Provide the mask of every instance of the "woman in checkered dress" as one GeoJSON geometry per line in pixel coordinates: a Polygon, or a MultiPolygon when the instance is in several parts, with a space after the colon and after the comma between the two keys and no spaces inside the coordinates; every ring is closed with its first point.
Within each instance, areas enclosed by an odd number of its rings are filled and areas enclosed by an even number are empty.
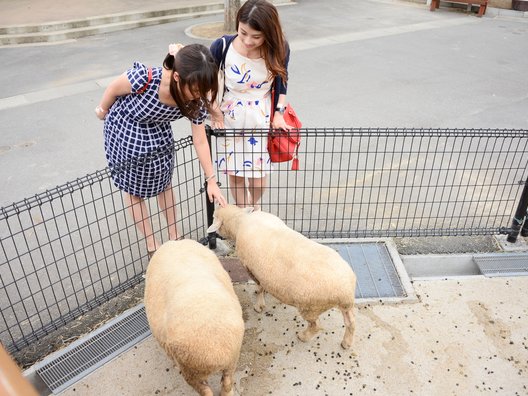
{"type": "MultiPolygon", "coordinates": [[[[173,135],[170,122],[185,117],[191,121],[194,147],[208,182],[215,178],[205,132],[204,121],[210,104],[207,98],[216,96],[217,84],[217,66],[208,49],[196,43],[185,47],[172,44],[162,66],[149,68],[138,62],[109,85],[96,109],[97,116],[104,121],[104,131],[106,156],[115,186],[124,192],[125,200],[139,229],[146,237],[148,253],[152,253],[159,247],[159,243],[154,237],[144,199],[157,196],[157,200],[167,219],[170,239],[174,240],[179,238],[176,222],[174,199],[171,184],[174,165],[173,135]]],[[[210,201],[216,200],[223,206],[226,202],[215,181],[207,183],[207,191],[210,201]]]]}

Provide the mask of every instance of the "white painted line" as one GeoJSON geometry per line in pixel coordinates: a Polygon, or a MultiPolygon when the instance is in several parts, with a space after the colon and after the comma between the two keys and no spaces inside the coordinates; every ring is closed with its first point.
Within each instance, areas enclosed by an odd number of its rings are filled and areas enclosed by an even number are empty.
{"type": "Polygon", "coordinates": [[[479,23],[483,20],[470,17],[459,17],[457,18],[426,22],[386,28],[374,29],[365,31],[348,33],[344,34],[329,36],[318,39],[296,41],[290,42],[291,51],[299,51],[339,44],[370,39],[390,36],[414,32],[470,24],[479,23]]]}

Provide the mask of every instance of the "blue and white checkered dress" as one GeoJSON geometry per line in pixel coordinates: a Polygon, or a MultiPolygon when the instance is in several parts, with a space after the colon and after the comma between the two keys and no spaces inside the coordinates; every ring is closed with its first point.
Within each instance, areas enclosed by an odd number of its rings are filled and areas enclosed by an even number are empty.
{"type": "MultiPolygon", "coordinates": [[[[132,68],[125,72],[132,86],[132,93],[118,98],[105,118],[104,126],[105,148],[106,156],[115,186],[129,194],[143,198],[152,197],[165,190],[171,182],[174,165],[174,150],[158,150],[162,147],[170,147],[173,142],[173,134],[170,123],[183,117],[178,107],[171,107],[160,102],[158,94],[162,75],[162,68],[152,68],[152,78],[146,90],[142,93],[136,93],[144,87],[148,80],[148,67],[136,61],[132,68]],[[159,152],[151,158],[148,154],[155,150],[159,152]],[[137,160],[147,156],[146,160],[137,160]]],[[[199,118],[191,120],[194,124],[202,124],[207,114],[206,108],[202,107],[199,118]]]]}

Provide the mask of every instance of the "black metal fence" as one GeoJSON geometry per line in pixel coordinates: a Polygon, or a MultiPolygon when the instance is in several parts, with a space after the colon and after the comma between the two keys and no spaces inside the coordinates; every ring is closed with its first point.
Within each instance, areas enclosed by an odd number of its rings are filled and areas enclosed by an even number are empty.
{"type": "MultiPolygon", "coordinates": [[[[267,188],[260,202],[261,208],[279,216],[291,227],[312,238],[392,237],[467,235],[487,235],[507,232],[528,176],[528,130],[352,129],[303,129],[298,171],[290,170],[291,162],[275,164],[273,172],[267,177],[267,188]]],[[[19,350],[125,290],[141,282],[148,260],[144,237],[137,232],[121,194],[112,184],[108,170],[103,170],[9,206],[0,209],[0,340],[8,351],[19,350]]],[[[189,136],[177,142],[167,150],[175,150],[176,157],[173,187],[178,214],[177,225],[184,238],[203,239],[210,218],[202,189],[204,179],[189,136]]],[[[214,159],[228,153],[223,142],[224,137],[247,138],[247,132],[233,130],[212,133],[211,144],[214,159]]],[[[149,209],[158,240],[167,241],[167,225],[154,199],[149,201],[149,209]]],[[[217,176],[225,195],[231,202],[229,178],[223,172],[217,176]]],[[[267,131],[252,131],[254,137],[265,139],[267,131]]],[[[126,166],[140,166],[149,156],[126,166]]]]}
{"type": "MultiPolygon", "coordinates": [[[[302,141],[299,157],[301,170],[291,171],[289,162],[276,164],[275,171],[268,179],[268,189],[261,202],[262,208],[278,215],[291,227],[310,237],[319,238],[447,236],[452,235],[490,235],[507,231],[526,179],[528,170],[528,130],[483,130],[379,128],[323,129],[316,128],[302,130],[302,141]]],[[[219,138],[213,140],[213,150],[219,159],[230,155],[224,144],[224,138],[244,138],[244,131],[219,132],[219,138]]],[[[266,131],[253,131],[245,136],[266,137],[266,131]]],[[[222,174],[219,179],[223,185],[229,185],[229,178],[222,174]]]]}
{"type": "MultiPolygon", "coordinates": [[[[109,170],[105,169],[11,205],[0,209],[0,340],[9,352],[21,349],[135,285],[141,282],[148,260],[145,238],[137,231],[121,192],[113,186],[109,170]]],[[[144,161],[150,161],[167,150],[175,150],[177,164],[174,169],[173,186],[178,216],[176,223],[181,235],[187,238],[198,239],[205,235],[206,213],[203,197],[200,191],[204,181],[192,144],[192,140],[189,136],[158,152],[121,166],[141,166],[144,161]]],[[[148,208],[156,237],[162,242],[168,239],[167,224],[155,198],[148,201],[148,208]]]]}

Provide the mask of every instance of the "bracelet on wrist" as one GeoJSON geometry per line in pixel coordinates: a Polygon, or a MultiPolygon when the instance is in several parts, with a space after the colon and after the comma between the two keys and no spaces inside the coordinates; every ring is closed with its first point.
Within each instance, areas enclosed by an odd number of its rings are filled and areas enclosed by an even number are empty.
{"type": "Polygon", "coordinates": [[[101,112],[106,113],[109,111],[105,109],[104,110],[101,106],[97,106],[95,109],[95,110],[97,113],[101,112]]]}
{"type": "Polygon", "coordinates": [[[205,182],[208,182],[214,178],[216,178],[216,176],[213,172],[213,174],[205,178],[205,182]]]}

